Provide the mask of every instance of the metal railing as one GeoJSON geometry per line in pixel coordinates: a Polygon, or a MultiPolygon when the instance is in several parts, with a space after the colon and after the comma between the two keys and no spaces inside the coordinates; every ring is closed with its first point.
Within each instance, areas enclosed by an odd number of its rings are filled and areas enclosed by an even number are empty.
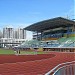
{"type": "Polygon", "coordinates": [[[63,75],[61,74],[66,75],[75,75],[75,70],[74,72],[75,68],[75,64],[70,64],[72,65],[67,65],[62,67],[55,71],[53,75],[63,75]]]}
{"type": "Polygon", "coordinates": [[[62,75],[62,72],[65,73],[65,74],[63,74],[63,75],[67,75],[68,74],[68,75],[75,75],[75,72],[73,70],[75,70],[75,61],[72,61],[72,62],[66,62],[66,63],[62,63],[62,64],[57,65],[57,66],[45,74],[45,75],[62,75]],[[67,71],[65,70],[63,68],[67,69],[67,66],[69,66],[67,71]],[[71,71],[67,72],[68,70],[71,70],[71,71]],[[74,67],[70,65],[74,65],[74,67]],[[68,74],[70,72],[71,74],[68,74]],[[73,69],[72,68],[73,67],[73,69]],[[71,67],[70,66],[71,66],[71,67]],[[62,69],[63,69],[63,70],[62,69]],[[73,72],[73,73],[72,72],[73,72]],[[66,74],[67,73],[67,74],[66,74]]]}

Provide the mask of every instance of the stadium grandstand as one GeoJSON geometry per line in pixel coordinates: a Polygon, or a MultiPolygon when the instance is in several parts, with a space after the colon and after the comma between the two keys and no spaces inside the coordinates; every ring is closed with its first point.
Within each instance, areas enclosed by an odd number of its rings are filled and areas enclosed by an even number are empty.
{"type": "Polygon", "coordinates": [[[33,24],[23,29],[30,31],[34,32],[33,33],[33,39],[36,40],[41,41],[41,44],[40,42],[39,46],[36,45],[35,47],[43,47],[44,50],[53,50],[64,51],[71,52],[75,52],[75,21],[60,17],[56,17],[56,18],[46,20],[36,23],[33,24]]]}
{"type": "MultiPolygon", "coordinates": [[[[61,17],[56,17],[58,18],[55,18],[43,21],[33,24],[25,28],[25,30],[27,30],[37,32],[37,39],[40,40],[56,40],[62,37],[70,37],[75,36],[74,32],[75,34],[74,30],[75,32],[75,25],[74,24],[75,22],[71,20],[66,19],[61,17]],[[40,33],[40,34],[39,35],[39,33],[40,33]]],[[[34,36],[33,35],[33,37],[34,37],[34,36]]]]}

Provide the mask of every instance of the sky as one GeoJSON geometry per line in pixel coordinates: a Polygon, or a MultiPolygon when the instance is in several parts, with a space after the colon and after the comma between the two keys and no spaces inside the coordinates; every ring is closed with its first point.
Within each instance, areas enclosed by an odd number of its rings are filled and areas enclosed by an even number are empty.
{"type": "MultiPolygon", "coordinates": [[[[67,17],[67,16],[71,19],[73,19],[75,15],[74,14],[75,6],[74,2],[75,4],[75,0],[0,0],[0,30],[3,30],[1,29],[7,26],[11,26],[15,28],[22,27],[26,27],[34,23],[44,20],[52,18],[61,16],[62,17],[67,17]]],[[[28,39],[32,38],[32,34],[31,32],[27,32],[27,37],[28,39]]]]}

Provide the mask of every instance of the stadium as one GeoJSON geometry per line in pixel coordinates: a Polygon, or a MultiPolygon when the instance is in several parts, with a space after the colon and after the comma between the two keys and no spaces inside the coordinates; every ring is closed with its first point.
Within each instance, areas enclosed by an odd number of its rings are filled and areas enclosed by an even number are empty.
{"type": "Polygon", "coordinates": [[[75,43],[75,22],[71,20],[66,19],[61,17],[56,17],[58,18],[55,18],[43,21],[36,23],[25,28],[25,30],[27,30],[35,32],[33,36],[33,39],[36,39],[41,41],[40,47],[42,43],[43,47],[43,49],[46,50],[48,50],[48,46],[50,51],[52,48],[52,50],[65,51],[74,52],[75,50],[74,51],[75,43]],[[57,48],[59,49],[56,49],[57,48]]]}
{"type": "MultiPolygon", "coordinates": [[[[54,18],[46,20],[39,22],[33,24],[28,26],[29,27],[24,28],[24,30],[32,31],[33,33],[33,40],[29,41],[27,41],[23,43],[17,47],[14,47],[12,51],[11,49],[11,53],[10,52],[8,56],[8,53],[4,55],[5,54],[0,54],[0,75],[75,75],[75,21],[60,17],[55,17],[57,18],[54,18]]],[[[9,52],[10,50],[6,50],[3,52],[9,52]]]]}

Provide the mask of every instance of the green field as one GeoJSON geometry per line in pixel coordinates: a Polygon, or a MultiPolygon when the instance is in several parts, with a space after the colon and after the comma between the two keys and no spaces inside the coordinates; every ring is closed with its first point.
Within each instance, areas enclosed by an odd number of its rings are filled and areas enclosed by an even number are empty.
{"type": "MultiPolygon", "coordinates": [[[[28,51],[20,51],[20,54],[24,55],[25,53],[25,55],[32,54],[44,54],[48,52],[39,51],[41,52],[28,51]]],[[[14,50],[12,50],[0,49],[0,54],[16,54],[18,53],[14,52],[14,50]]]]}
{"type": "Polygon", "coordinates": [[[29,51],[21,51],[21,54],[45,54],[47,52],[42,52],[44,51],[40,52],[29,51]]]}
{"type": "Polygon", "coordinates": [[[12,50],[0,49],[0,54],[15,54],[13,50],[12,50]]]}

